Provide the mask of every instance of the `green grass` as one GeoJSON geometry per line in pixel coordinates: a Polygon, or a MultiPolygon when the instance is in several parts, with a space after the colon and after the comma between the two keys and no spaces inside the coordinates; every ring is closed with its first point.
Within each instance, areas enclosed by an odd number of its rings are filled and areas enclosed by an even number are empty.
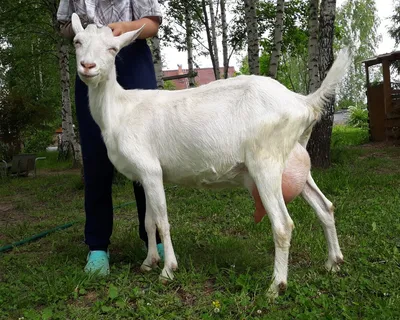
{"type": "MultiPolygon", "coordinates": [[[[138,269],[145,256],[143,245],[139,239],[135,205],[115,210],[115,225],[111,247],[111,276],[104,279],[86,276],[83,271],[87,250],[83,242],[83,222],[34,242],[0,255],[0,319],[152,319],[400,319],[400,313],[400,192],[400,148],[356,145],[365,141],[365,131],[343,127],[335,128],[332,153],[333,165],[329,170],[314,170],[313,175],[319,186],[336,207],[336,220],[339,239],[345,258],[345,263],[338,274],[331,274],[323,270],[327,252],[322,229],[311,208],[300,198],[288,206],[295,224],[291,250],[287,293],[272,303],[267,300],[266,295],[273,267],[273,246],[270,225],[267,219],[255,226],[252,219],[253,203],[246,191],[240,189],[212,191],[191,189],[168,185],[166,191],[173,239],[179,265],[175,281],[165,286],[158,282],[159,270],[143,275],[138,269]]],[[[83,188],[78,172],[67,168],[61,171],[59,165],[49,158],[48,168],[42,167],[37,178],[21,178],[0,181],[0,246],[71,221],[83,220],[83,188]]],[[[114,186],[113,195],[115,205],[134,200],[130,182],[119,179],[114,186]]]]}

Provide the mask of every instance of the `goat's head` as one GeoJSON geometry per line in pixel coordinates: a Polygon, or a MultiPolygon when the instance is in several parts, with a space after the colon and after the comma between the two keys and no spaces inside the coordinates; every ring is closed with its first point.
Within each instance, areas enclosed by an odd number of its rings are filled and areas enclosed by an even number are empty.
{"type": "Polygon", "coordinates": [[[84,29],[78,15],[74,13],[72,15],[72,27],[75,34],[73,42],[76,50],[77,72],[82,81],[89,85],[97,86],[101,82],[108,78],[110,71],[114,68],[115,58],[120,49],[134,41],[140,34],[144,26],[137,30],[133,31],[127,32],[119,36],[114,36],[111,29],[105,26],[100,28],[93,24],[89,25],[84,29]]]}

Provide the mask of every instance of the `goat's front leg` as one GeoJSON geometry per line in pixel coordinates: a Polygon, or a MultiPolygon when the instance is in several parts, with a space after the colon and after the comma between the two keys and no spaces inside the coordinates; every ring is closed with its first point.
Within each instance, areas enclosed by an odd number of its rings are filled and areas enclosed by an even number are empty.
{"type": "Polygon", "coordinates": [[[151,233],[149,236],[149,249],[148,256],[142,265],[146,265],[153,262],[154,257],[159,257],[154,253],[157,251],[156,246],[155,229],[152,228],[156,226],[159,232],[160,237],[164,246],[164,253],[165,257],[164,266],[160,276],[160,280],[165,281],[173,279],[174,275],[173,273],[178,267],[170,235],[170,226],[168,221],[166,201],[162,177],[162,170],[159,166],[147,171],[143,178],[143,185],[146,196],[146,205],[148,206],[152,221],[148,217],[148,225],[146,222],[146,228],[148,228],[151,233]]]}
{"type": "Polygon", "coordinates": [[[281,186],[282,180],[282,164],[269,158],[266,162],[261,159],[253,158],[247,164],[250,173],[258,189],[263,205],[266,210],[272,226],[275,248],[275,257],[273,277],[273,282],[270,287],[268,292],[269,298],[274,298],[285,291],[287,286],[288,260],[291,237],[293,226],[293,222],[288,212],[283,198],[281,186]]]}
{"type": "Polygon", "coordinates": [[[306,200],[315,211],[323,227],[328,248],[328,259],[325,266],[329,271],[335,272],[340,270],[339,266],[343,261],[343,256],[339,244],[335,225],[334,214],[334,207],[331,202],[327,199],[317,186],[312,177],[310,173],[302,193],[303,198],[306,200]]]}

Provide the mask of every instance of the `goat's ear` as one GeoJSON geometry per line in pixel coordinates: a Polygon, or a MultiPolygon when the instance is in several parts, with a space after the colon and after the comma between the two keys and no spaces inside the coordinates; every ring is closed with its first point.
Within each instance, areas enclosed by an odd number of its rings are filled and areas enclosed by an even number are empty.
{"type": "Polygon", "coordinates": [[[124,47],[135,41],[141,33],[145,26],[145,23],[142,27],[136,30],[127,32],[120,35],[121,36],[115,37],[117,38],[119,42],[120,48],[124,47]]]}
{"type": "Polygon", "coordinates": [[[73,13],[71,19],[73,31],[74,31],[75,35],[83,31],[84,29],[81,23],[79,16],[75,13],[73,13]]]}

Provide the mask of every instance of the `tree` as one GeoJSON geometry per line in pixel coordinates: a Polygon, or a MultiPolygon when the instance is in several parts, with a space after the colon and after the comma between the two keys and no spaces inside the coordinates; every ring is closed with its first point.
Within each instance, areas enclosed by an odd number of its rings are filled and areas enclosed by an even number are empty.
{"type": "Polygon", "coordinates": [[[338,104],[342,109],[353,105],[365,105],[365,96],[364,89],[366,76],[364,67],[362,61],[363,61],[375,55],[375,50],[382,37],[378,34],[379,21],[375,0],[348,0],[339,8],[336,17],[336,29],[335,48],[336,50],[349,45],[352,49],[354,58],[350,69],[343,81],[339,89],[338,98],[338,104]]]}
{"type": "Polygon", "coordinates": [[[228,55],[228,29],[226,13],[226,4],[225,0],[220,0],[221,14],[221,20],[222,38],[223,58],[224,73],[223,74],[224,79],[227,79],[228,77],[229,62],[228,55]]]}
{"type": "Polygon", "coordinates": [[[394,7],[394,12],[392,16],[390,17],[392,24],[388,30],[390,35],[395,41],[396,45],[400,45],[400,0],[395,0],[393,1],[394,7]]]}
{"type": "MultiPolygon", "coordinates": [[[[320,120],[315,126],[308,144],[307,147],[313,165],[317,167],[326,168],[330,166],[330,144],[333,124],[334,106],[334,98],[325,104],[325,111],[320,120]]],[[[319,46],[320,50],[319,55],[319,72],[321,81],[325,78],[328,71],[332,65],[334,60],[333,50],[334,30],[336,7],[336,0],[322,0],[321,3],[319,25],[319,46]]]]}
{"type": "Polygon", "coordinates": [[[163,75],[162,66],[163,65],[161,55],[161,51],[160,40],[158,34],[153,37],[150,40],[152,52],[153,62],[156,76],[157,86],[158,89],[163,89],[164,87],[163,75]]]}
{"type": "Polygon", "coordinates": [[[202,9],[203,13],[203,18],[202,20],[205,27],[205,29],[208,45],[208,49],[211,60],[213,67],[215,79],[219,79],[218,74],[219,76],[219,66],[217,65],[214,48],[213,45],[213,39],[210,27],[207,10],[206,0],[201,0],[202,9]]]}
{"type": "Polygon", "coordinates": [[[210,0],[209,4],[210,12],[211,31],[212,41],[212,47],[214,55],[215,63],[215,74],[216,80],[221,78],[220,77],[220,67],[218,53],[217,36],[216,23],[216,19],[214,11],[214,7],[213,0],[210,0]]]}
{"type": "Polygon", "coordinates": [[[245,8],[245,16],[247,35],[248,61],[250,73],[258,75],[259,73],[259,44],[257,16],[257,6],[258,0],[244,0],[245,8]]]}
{"type": "Polygon", "coordinates": [[[281,55],[282,40],[283,22],[284,7],[285,1],[283,0],[277,0],[276,13],[276,19],[274,31],[273,46],[270,60],[269,69],[268,75],[273,78],[276,78],[277,71],[278,67],[279,59],[281,55]]]}
{"type": "Polygon", "coordinates": [[[309,15],[309,24],[308,28],[309,32],[308,49],[308,65],[309,83],[308,92],[314,92],[320,85],[318,57],[318,33],[319,27],[318,20],[319,0],[310,0],[309,15]]]}
{"type": "Polygon", "coordinates": [[[43,12],[40,1],[21,1],[17,4],[13,1],[4,0],[0,4],[0,37],[2,45],[0,47],[0,59],[2,68],[0,84],[1,88],[0,103],[2,111],[11,113],[1,118],[0,127],[3,132],[0,139],[7,142],[10,146],[19,146],[11,152],[19,152],[25,138],[34,135],[37,130],[46,130],[51,131],[54,127],[56,116],[56,107],[59,101],[60,93],[57,83],[58,78],[58,66],[53,62],[56,62],[56,52],[53,40],[54,36],[47,12],[43,12]],[[22,105],[15,108],[10,108],[17,102],[22,105]],[[5,131],[12,134],[7,137],[5,131]],[[12,119],[21,119],[16,122],[12,119]],[[12,135],[14,141],[10,140],[12,135]],[[37,25],[33,29],[32,25],[37,25]]]}
{"type": "MultiPolygon", "coordinates": [[[[31,96],[35,101],[32,105],[46,103],[57,107],[62,100],[62,119],[64,140],[69,142],[70,146],[74,147],[74,153],[78,161],[80,160],[80,148],[75,138],[73,127],[70,93],[69,72],[70,65],[69,58],[69,45],[64,42],[59,33],[56,16],[58,5],[58,0],[22,0],[17,3],[7,0],[3,0],[0,6],[1,35],[3,40],[8,46],[0,48],[0,54],[5,58],[1,60],[7,67],[5,79],[5,84],[11,92],[14,88],[20,88],[31,96]],[[14,26],[8,29],[10,25],[14,26]],[[48,97],[52,98],[50,102],[48,97]]],[[[52,126],[58,126],[53,112],[42,118],[44,122],[53,122],[52,126]]]]}
{"type": "MultiPolygon", "coordinates": [[[[200,2],[196,0],[170,0],[166,9],[165,22],[160,26],[163,34],[164,43],[173,43],[176,48],[180,51],[186,50],[188,54],[188,67],[190,76],[194,74],[194,66],[195,62],[194,51],[197,51],[201,55],[210,55],[215,75],[215,66],[214,51],[212,47],[212,43],[207,11],[207,6],[205,1],[200,2]],[[202,36],[202,32],[205,28],[207,31],[207,45],[205,45],[202,36]],[[207,15],[205,17],[204,11],[207,15]]],[[[189,77],[189,86],[193,86],[196,84],[193,76],[189,77]]]]}
{"type": "Polygon", "coordinates": [[[191,15],[190,16],[189,6],[185,6],[185,16],[186,38],[186,44],[188,55],[187,59],[188,63],[188,71],[189,75],[190,75],[188,79],[189,81],[189,87],[191,88],[195,87],[195,77],[193,76],[194,72],[193,59],[193,35],[191,15]]]}

